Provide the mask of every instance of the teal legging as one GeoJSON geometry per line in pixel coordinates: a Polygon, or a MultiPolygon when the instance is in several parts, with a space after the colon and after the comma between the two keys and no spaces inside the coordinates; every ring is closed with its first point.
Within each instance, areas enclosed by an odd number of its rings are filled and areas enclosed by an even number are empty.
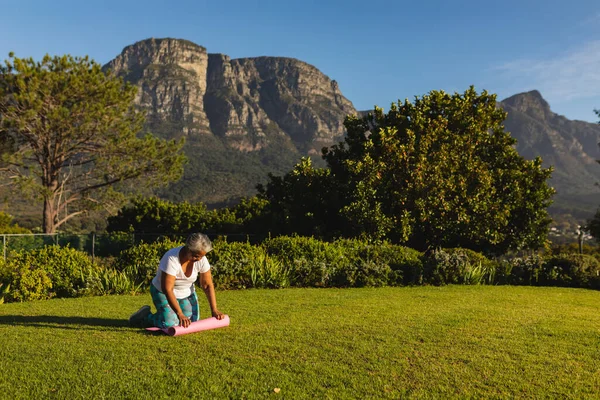
{"type": "MultiPolygon", "coordinates": [[[[176,314],[169,305],[166,296],[152,285],[150,291],[153,302],[157,310],[156,314],[149,314],[146,318],[147,325],[157,327],[161,329],[179,325],[179,320],[176,314]]],[[[199,310],[198,301],[195,290],[187,298],[177,299],[180,307],[184,315],[189,318],[193,322],[198,321],[199,317],[199,310]]]]}

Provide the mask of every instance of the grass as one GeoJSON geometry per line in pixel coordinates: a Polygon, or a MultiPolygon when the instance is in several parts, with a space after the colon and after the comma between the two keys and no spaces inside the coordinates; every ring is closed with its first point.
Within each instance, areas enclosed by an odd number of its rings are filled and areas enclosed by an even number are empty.
{"type": "MultiPolygon", "coordinates": [[[[129,314],[150,300],[149,295],[85,298],[0,305],[0,391],[4,398],[215,398],[362,398],[516,398],[600,398],[600,292],[578,289],[484,286],[432,287],[359,289],[302,289],[230,291],[217,293],[221,310],[231,316],[230,327],[173,338],[128,327],[126,321],[129,314]]],[[[206,318],[207,306],[203,301],[201,310],[206,318]]]]}

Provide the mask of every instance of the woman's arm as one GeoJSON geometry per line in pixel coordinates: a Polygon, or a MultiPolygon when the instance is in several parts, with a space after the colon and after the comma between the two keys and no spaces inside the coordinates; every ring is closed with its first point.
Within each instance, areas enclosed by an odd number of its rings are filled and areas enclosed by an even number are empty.
{"type": "Polygon", "coordinates": [[[190,319],[186,317],[183,313],[175,296],[173,291],[175,282],[175,276],[168,274],[161,270],[161,290],[165,295],[171,308],[176,314],[179,319],[180,325],[184,327],[188,327],[191,323],[190,319]]]}
{"type": "Polygon", "coordinates": [[[199,274],[199,284],[206,296],[211,310],[212,316],[219,320],[223,319],[224,315],[218,310],[213,282],[211,272],[209,269],[207,272],[199,274]]]}

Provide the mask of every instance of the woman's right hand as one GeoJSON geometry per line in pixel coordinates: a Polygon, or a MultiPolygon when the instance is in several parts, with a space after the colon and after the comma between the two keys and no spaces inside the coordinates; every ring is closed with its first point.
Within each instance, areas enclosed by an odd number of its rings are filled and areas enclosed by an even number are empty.
{"type": "Polygon", "coordinates": [[[185,328],[186,328],[190,325],[191,321],[191,320],[182,313],[178,315],[179,321],[179,325],[185,328]]]}

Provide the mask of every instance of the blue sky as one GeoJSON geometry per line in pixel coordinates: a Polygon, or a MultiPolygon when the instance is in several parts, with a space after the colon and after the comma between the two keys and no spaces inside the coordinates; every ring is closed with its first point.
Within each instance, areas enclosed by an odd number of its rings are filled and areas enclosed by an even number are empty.
{"type": "Polygon", "coordinates": [[[421,95],[435,89],[463,92],[469,85],[498,94],[499,99],[533,89],[539,90],[554,111],[571,119],[598,121],[592,109],[600,108],[600,0],[546,0],[462,1],[458,0],[418,1],[312,1],[258,1],[254,0],[202,1],[118,1],[95,2],[58,0],[54,1],[0,0],[0,59],[5,59],[11,50],[21,57],[41,58],[45,54],[88,55],[103,64],[118,55],[125,46],[150,37],[184,38],[206,47],[209,52],[229,54],[232,58],[267,55],[294,57],[312,64],[338,82],[343,93],[359,109],[369,109],[376,105],[387,108],[392,101],[421,95]]]}

